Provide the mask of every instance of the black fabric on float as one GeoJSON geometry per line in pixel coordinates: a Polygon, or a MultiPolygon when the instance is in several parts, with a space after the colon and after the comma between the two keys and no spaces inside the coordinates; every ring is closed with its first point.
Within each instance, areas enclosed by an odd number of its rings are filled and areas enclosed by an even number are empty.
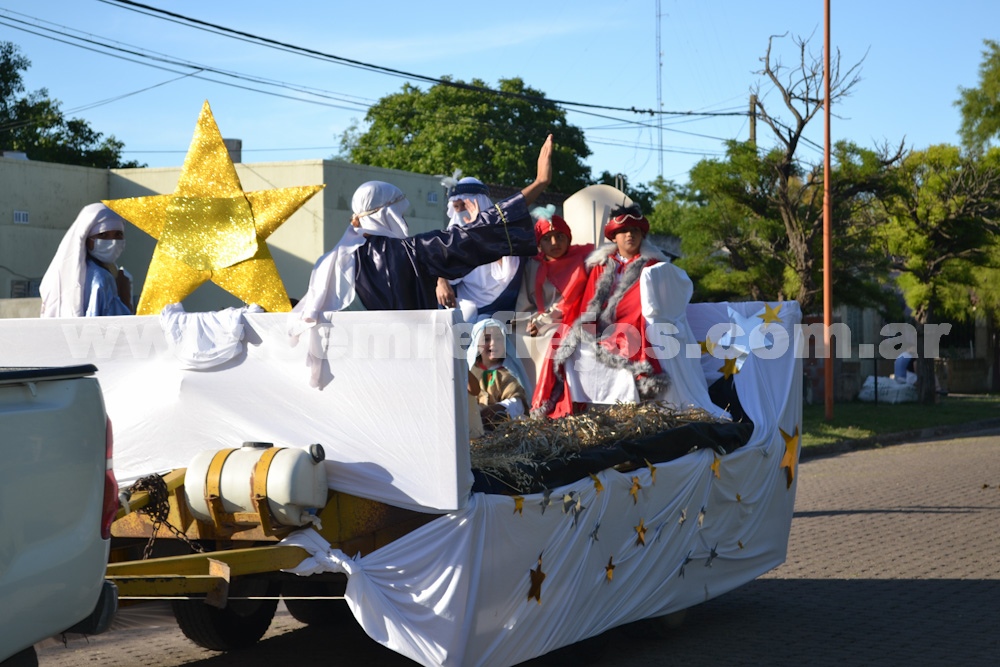
{"type": "Polygon", "coordinates": [[[498,471],[473,469],[474,481],[472,491],[505,495],[538,493],[568,484],[605,469],[620,466],[631,468],[645,466],[647,462],[660,463],[676,459],[696,449],[711,449],[724,456],[747,443],[754,429],[750,422],[693,422],[660,433],[640,438],[622,440],[610,447],[596,447],[568,454],[554,459],[515,466],[521,479],[528,476],[531,480],[529,488],[520,487],[512,475],[505,475],[498,471]]]}

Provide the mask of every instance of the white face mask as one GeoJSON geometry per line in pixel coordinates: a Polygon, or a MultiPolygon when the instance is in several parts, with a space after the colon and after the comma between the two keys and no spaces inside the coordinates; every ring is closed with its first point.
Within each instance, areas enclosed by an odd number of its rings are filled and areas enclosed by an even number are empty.
{"type": "Polygon", "coordinates": [[[93,239],[93,249],[88,252],[93,258],[101,262],[109,264],[115,264],[125,248],[125,240],[121,239],[93,239]]]}

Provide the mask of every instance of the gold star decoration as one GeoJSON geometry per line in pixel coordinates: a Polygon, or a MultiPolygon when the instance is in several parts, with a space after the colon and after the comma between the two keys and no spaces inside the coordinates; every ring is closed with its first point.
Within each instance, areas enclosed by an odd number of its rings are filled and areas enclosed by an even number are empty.
{"type": "Polygon", "coordinates": [[[538,604],[541,605],[541,587],[546,575],[542,570],[542,555],[540,552],[538,559],[536,568],[529,571],[530,577],[530,585],[527,600],[536,599],[538,604]]]}
{"type": "Polygon", "coordinates": [[[736,496],[736,502],[741,504],[742,500],[741,494],[737,493],[736,496]]]}
{"type": "Polygon", "coordinates": [[[630,489],[629,494],[633,497],[633,501],[634,505],[637,504],[639,490],[642,488],[637,476],[632,476],[632,485],[630,489]]]}
{"type": "Polygon", "coordinates": [[[257,304],[269,312],[287,312],[292,307],[265,240],[324,185],[283,188],[245,193],[206,100],[200,115],[174,194],[107,200],[103,203],[157,240],[136,313],[140,315],[159,314],[163,307],[183,300],[202,284],[210,280],[246,303],[257,304]]]}
{"type": "Polygon", "coordinates": [[[738,540],[738,548],[742,551],[745,547],[742,541],[740,540],[738,540]]]}
{"type": "Polygon", "coordinates": [[[723,373],[725,379],[727,379],[740,372],[736,364],[737,360],[736,358],[728,358],[724,360],[723,366],[718,369],[718,371],[723,373]]]}
{"type": "Polygon", "coordinates": [[[713,461],[710,467],[713,473],[716,478],[720,478],[720,461],[719,456],[713,455],[713,461]]]}
{"type": "Polygon", "coordinates": [[[779,467],[786,469],[786,479],[787,483],[786,488],[790,488],[794,480],[797,457],[797,452],[799,445],[799,437],[798,426],[796,426],[793,434],[790,435],[779,428],[779,431],[785,443],[785,451],[779,467]]]}
{"type": "Polygon", "coordinates": [[[611,582],[613,578],[613,572],[616,566],[613,563],[613,556],[611,556],[605,568],[605,574],[607,582],[611,582]]]}
{"type": "Polygon", "coordinates": [[[524,500],[523,496],[514,496],[514,513],[521,514],[523,517],[523,506],[524,500]]]}
{"type": "Polygon", "coordinates": [[[704,341],[699,341],[700,346],[702,354],[713,354],[714,348],[716,347],[716,343],[707,336],[704,341]]]}
{"type": "Polygon", "coordinates": [[[595,473],[588,473],[593,482],[596,493],[603,492],[604,488],[602,483],[595,473]]]}
{"type": "Polygon", "coordinates": [[[641,518],[639,525],[634,527],[637,534],[636,545],[639,546],[646,546],[645,537],[647,529],[644,524],[644,519],[641,518]]]}
{"type": "Polygon", "coordinates": [[[651,484],[655,486],[656,478],[656,474],[657,470],[655,466],[650,462],[646,459],[644,459],[647,467],[650,473],[651,480],[651,484]]]}
{"type": "Polygon", "coordinates": [[[773,309],[771,306],[765,303],[765,312],[757,316],[762,319],[764,324],[775,323],[781,323],[780,312],[783,303],[779,302],[773,309]]]}

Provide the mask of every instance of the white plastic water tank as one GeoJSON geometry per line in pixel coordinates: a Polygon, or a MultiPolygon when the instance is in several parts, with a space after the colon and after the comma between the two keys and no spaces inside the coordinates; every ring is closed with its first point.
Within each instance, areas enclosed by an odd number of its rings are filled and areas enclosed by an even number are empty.
{"type": "Polygon", "coordinates": [[[223,512],[229,514],[256,512],[254,497],[254,470],[262,456],[272,457],[266,471],[265,493],[273,522],[287,526],[301,526],[317,522],[312,510],[324,507],[327,501],[328,486],[322,446],[314,445],[308,450],[293,448],[273,448],[270,443],[245,443],[241,448],[232,450],[225,459],[216,482],[209,482],[210,466],[218,451],[204,451],[197,454],[188,466],[185,476],[185,497],[192,513],[199,521],[212,522],[212,513],[207,495],[210,486],[217,486],[223,512]]]}

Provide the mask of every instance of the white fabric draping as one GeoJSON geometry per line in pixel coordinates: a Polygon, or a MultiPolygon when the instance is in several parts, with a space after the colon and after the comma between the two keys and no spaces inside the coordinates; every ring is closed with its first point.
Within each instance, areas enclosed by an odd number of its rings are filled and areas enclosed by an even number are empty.
{"type": "MultiPolygon", "coordinates": [[[[351,557],[333,548],[311,531],[301,531],[288,539],[315,554],[294,571],[304,574],[326,571],[345,572],[349,577],[346,597],[355,617],[373,639],[423,665],[512,665],[629,622],[670,613],[726,593],[782,563],[785,557],[796,487],[783,464],[787,436],[798,435],[801,427],[801,368],[794,328],[801,316],[796,303],[786,302],[780,308],[781,322],[752,327],[769,342],[747,356],[735,378],[743,406],[756,426],[748,444],[722,458],[710,450],[699,450],[673,461],[627,473],[607,470],[597,474],[601,489],[589,478],[552,491],[523,497],[520,510],[514,497],[474,494],[465,509],[447,514],[368,555],[351,557]],[[530,597],[533,569],[545,573],[538,600],[530,597]]],[[[736,318],[748,324],[765,312],[761,303],[692,305],[685,309],[692,336],[702,341],[713,326],[728,327],[736,318]]]]}
{"type": "Polygon", "coordinates": [[[301,377],[302,351],[286,345],[286,315],[245,314],[245,351],[222,365],[203,371],[182,370],[167,346],[156,316],[0,321],[0,366],[95,363],[115,432],[115,466],[121,480],[187,465],[196,452],[234,446],[245,440],[269,440],[284,446],[325,445],[330,488],[408,508],[447,513],[363,557],[343,554],[305,530],[291,539],[314,555],[300,566],[303,573],[336,571],[348,574],[347,598],[355,617],[372,638],[423,665],[512,665],[627,622],[669,613],[723,594],[780,564],[785,557],[796,486],[787,480],[797,461],[796,439],[801,429],[801,342],[795,328],[801,316],[797,303],[690,304],[684,311],[693,341],[730,339],[702,358],[702,368],[716,373],[728,354],[742,357],[734,379],[744,410],[756,426],[747,445],[725,456],[703,448],[673,461],[630,472],[604,471],[590,478],[541,494],[517,498],[472,493],[467,439],[466,364],[454,341],[454,311],[395,311],[389,325],[384,312],[333,313],[329,335],[334,379],[324,393],[309,389],[301,377]],[[533,570],[545,573],[537,599],[530,597],[533,570]]]}
{"type": "MultiPolygon", "coordinates": [[[[187,466],[197,452],[238,446],[245,441],[269,441],[279,446],[307,448],[311,443],[322,443],[327,453],[326,465],[330,488],[419,511],[434,512],[458,509],[466,503],[472,481],[468,444],[467,369],[463,353],[454,351],[454,311],[435,310],[386,312],[330,312],[330,325],[321,325],[333,378],[322,393],[309,387],[304,368],[307,346],[289,347],[286,313],[247,313],[242,316],[242,350],[223,363],[201,370],[184,370],[189,365],[177,358],[162,329],[159,316],[0,320],[0,366],[55,366],[94,363],[114,429],[116,474],[121,485],[143,476],[187,466]]],[[[211,320],[216,314],[187,314],[211,320]]],[[[187,326],[187,331],[196,335],[201,326],[187,326]]]]}
{"type": "Polygon", "coordinates": [[[184,369],[203,370],[225,363],[243,352],[243,339],[244,315],[248,312],[263,312],[262,308],[256,305],[240,308],[228,308],[223,310],[204,313],[187,313],[180,303],[165,306],[160,314],[160,323],[168,344],[184,369]]]}

